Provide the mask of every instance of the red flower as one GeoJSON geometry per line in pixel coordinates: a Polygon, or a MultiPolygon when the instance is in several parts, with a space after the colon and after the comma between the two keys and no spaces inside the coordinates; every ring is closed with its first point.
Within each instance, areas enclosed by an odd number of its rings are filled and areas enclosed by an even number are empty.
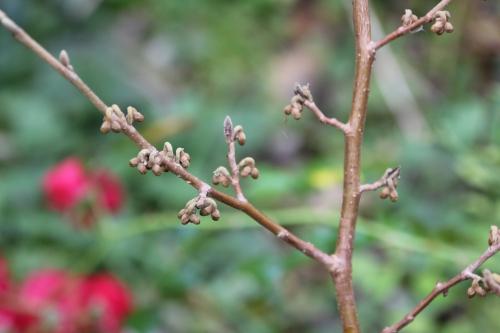
{"type": "Polygon", "coordinates": [[[7,262],[4,258],[0,257],[0,295],[1,295],[9,289],[10,283],[10,276],[7,262]]]}
{"type": "Polygon", "coordinates": [[[10,304],[0,304],[0,332],[24,332],[35,325],[39,319],[35,315],[25,312],[20,309],[16,309],[14,305],[10,304]]]}
{"type": "Polygon", "coordinates": [[[117,213],[120,209],[123,203],[123,191],[122,186],[119,180],[116,176],[105,170],[99,170],[93,174],[93,185],[95,186],[98,198],[98,201],[103,208],[112,213],[117,213]]]}
{"type": "Polygon", "coordinates": [[[107,274],[98,274],[84,279],[80,289],[82,305],[88,312],[97,314],[99,319],[99,328],[102,332],[106,332],[110,333],[119,332],[123,321],[126,316],[132,309],[132,298],[128,290],[120,281],[111,275],[107,274]]]}
{"type": "Polygon", "coordinates": [[[68,158],[47,172],[43,180],[43,189],[48,199],[50,205],[57,210],[64,211],[73,207],[86,195],[89,185],[89,181],[86,175],[83,167],[80,161],[74,158],[68,158]]]}
{"type": "Polygon", "coordinates": [[[80,280],[67,274],[66,272],[58,270],[43,270],[34,273],[26,279],[19,292],[19,300],[23,307],[32,313],[37,313],[56,314],[54,318],[49,318],[51,322],[53,332],[64,333],[71,333],[76,332],[76,328],[81,311],[79,301],[76,296],[80,284],[80,280]]]}
{"type": "Polygon", "coordinates": [[[96,214],[103,210],[115,214],[121,209],[124,198],[123,190],[119,179],[111,173],[105,170],[100,170],[87,174],[81,162],[75,158],[68,158],[57,165],[46,173],[43,180],[43,189],[49,203],[53,208],[61,212],[68,212],[77,225],[88,227],[94,223],[96,219],[96,214]],[[91,204],[84,207],[78,210],[74,209],[76,205],[82,201],[85,197],[92,199],[91,204]],[[101,209],[94,209],[97,207],[101,209]]]}

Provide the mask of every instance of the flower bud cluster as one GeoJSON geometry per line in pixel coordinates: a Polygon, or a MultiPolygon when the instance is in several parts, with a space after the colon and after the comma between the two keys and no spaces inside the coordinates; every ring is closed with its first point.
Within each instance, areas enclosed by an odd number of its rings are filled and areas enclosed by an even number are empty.
{"type": "Polygon", "coordinates": [[[454,28],[450,21],[451,15],[449,11],[439,11],[435,14],[434,18],[435,22],[434,23],[431,27],[431,31],[437,34],[438,35],[442,35],[444,32],[451,33],[454,31],[454,28]]]}
{"type": "Polygon", "coordinates": [[[401,18],[402,25],[406,27],[409,26],[418,20],[418,17],[414,14],[413,14],[412,10],[408,9],[405,9],[405,13],[401,18]]]}
{"type": "Polygon", "coordinates": [[[186,169],[189,167],[190,161],[190,155],[184,151],[184,148],[177,148],[175,154],[172,146],[169,142],[165,142],[163,150],[159,152],[155,149],[142,149],[137,156],[133,158],[128,162],[131,167],[136,167],[141,174],[147,173],[147,170],[151,170],[155,176],[159,176],[164,172],[168,172],[168,166],[166,162],[167,161],[173,162],[179,164],[186,169]]]}
{"type": "Polygon", "coordinates": [[[492,273],[492,272],[486,269],[483,272],[483,276],[484,284],[488,291],[492,292],[498,296],[500,296],[500,275],[496,273],[492,273]]]}
{"type": "Polygon", "coordinates": [[[308,101],[312,102],[313,101],[311,92],[308,84],[304,85],[297,84],[294,91],[294,95],[291,100],[289,105],[286,106],[283,111],[284,111],[285,115],[291,115],[294,119],[298,120],[301,118],[304,107],[305,102],[308,101]]]}
{"type": "Polygon", "coordinates": [[[221,166],[216,169],[213,173],[212,181],[214,185],[219,185],[220,183],[223,187],[227,187],[231,184],[232,180],[231,176],[229,172],[225,167],[221,166]]]}
{"type": "Polygon", "coordinates": [[[254,179],[258,178],[260,174],[258,168],[256,168],[254,159],[250,157],[246,157],[239,162],[238,166],[240,174],[242,177],[246,177],[250,176],[254,179]]]}
{"type": "Polygon", "coordinates": [[[473,298],[474,296],[478,295],[482,297],[486,296],[487,292],[487,289],[481,285],[481,280],[478,276],[478,278],[474,278],[470,286],[467,291],[467,295],[469,298],[473,298]]]}
{"type": "Polygon", "coordinates": [[[130,125],[132,125],[134,121],[142,122],[144,120],[144,116],[138,111],[133,107],[129,106],[127,109],[127,113],[126,117],[117,104],[114,104],[106,109],[102,124],[100,130],[103,134],[107,134],[111,131],[118,133],[122,131],[124,125],[125,127],[125,122],[130,125]]]}
{"type": "Polygon", "coordinates": [[[179,211],[178,215],[177,215],[183,225],[190,223],[196,224],[200,224],[200,216],[206,216],[210,215],[213,221],[216,221],[220,219],[220,211],[218,210],[216,201],[212,199],[205,196],[199,196],[194,198],[187,202],[185,207],[179,211]]]}
{"type": "Polygon", "coordinates": [[[400,176],[400,168],[399,167],[395,168],[391,168],[387,169],[383,177],[385,180],[385,184],[382,189],[379,195],[381,199],[391,198],[389,199],[393,202],[396,202],[398,200],[399,196],[397,191],[397,187],[400,176]]]}

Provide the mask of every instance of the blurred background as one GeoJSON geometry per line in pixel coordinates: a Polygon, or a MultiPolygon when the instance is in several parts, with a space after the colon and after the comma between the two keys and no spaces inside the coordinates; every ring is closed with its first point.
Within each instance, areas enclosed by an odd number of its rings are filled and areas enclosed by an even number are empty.
{"type": "MultiPolygon", "coordinates": [[[[123,135],[103,135],[98,131],[103,117],[67,82],[3,30],[0,34],[0,291],[0,330],[7,332],[75,332],[113,332],[331,332],[340,330],[333,286],[327,274],[307,258],[276,241],[269,233],[236,211],[221,207],[222,217],[217,223],[205,218],[199,226],[181,226],[175,215],[196,192],[171,174],[142,176],[127,163],[138,151],[123,135]],[[68,312],[73,305],[78,315],[68,312]]],[[[106,103],[137,107],[147,119],[137,127],[159,148],[167,140],[191,153],[191,172],[208,181],[215,168],[226,163],[222,122],[226,115],[245,128],[248,144],[238,149],[238,157],[253,156],[262,174],[258,181],[243,180],[247,197],[267,214],[325,251],[333,251],[340,208],[344,138],[337,131],[322,125],[307,111],[300,121],[286,119],[282,111],[292,95],[295,82],[310,83],[316,102],[326,114],[346,121],[350,107],[353,73],[353,37],[350,19],[351,1],[301,0],[206,1],[58,0],[36,1],[2,0],[0,7],[54,55],[66,48],[77,71],[106,103]]],[[[363,332],[375,332],[399,319],[441,280],[449,279],[486,249],[489,226],[500,222],[500,3],[493,1],[455,1],[450,7],[455,33],[437,36],[426,30],[397,40],[377,55],[363,151],[362,179],[366,182],[378,179],[387,167],[402,166],[398,203],[383,201],[373,192],[363,197],[354,263],[355,283],[363,332]]],[[[500,332],[499,303],[494,297],[466,299],[466,282],[432,304],[405,332],[500,332]]],[[[378,39],[399,25],[404,8],[412,8],[418,16],[428,11],[437,1],[373,1],[372,6],[374,38],[378,39]]],[[[485,267],[500,271],[499,258],[489,261],[485,267]]]]}

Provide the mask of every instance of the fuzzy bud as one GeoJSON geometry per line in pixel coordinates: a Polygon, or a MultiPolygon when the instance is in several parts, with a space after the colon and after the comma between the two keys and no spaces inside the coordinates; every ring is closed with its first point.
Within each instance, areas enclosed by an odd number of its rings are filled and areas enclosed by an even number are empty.
{"type": "Polygon", "coordinates": [[[128,124],[131,125],[132,125],[134,121],[141,122],[144,120],[144,116],[135,108],[131,106],[130,105],[127,109],[127,113],[126,118],[128,124]]]}
{"type": "Polygon", "coordinates": [[[216,209],[211,213],[211,217],[213,221],[217,221],[219,220],[221,215],[220,216],[220,211],[217,209],[216,209]]]}
{"type": "Polygon", "coordinates": [[[389,188],[387,187],[383,187],[385,188],[381,188],[383,189],[381,190],[379,195],[381,199],[385,199],[388,198],[391,192],[389,188]]]}
{"type": "Polygon", "coordinates": [[[146,174],[147,170],[146,164],[145,163],[141,163],[137,165],[137,170],[142,174],[146,174]]]}
{"type": "Polygon", "coordinates": [[[156,165],[153,165],[152,170],[153,174],[156,176],[160,176],[163,172],[163,167],[158,164],[154,164],[156,165]]]}
{"type": "Polygon", "coordinates": [[[100,128],[100,132],[104,134],[105,134],[109,133],[111,129],[111,125],[109,121],[105,118],[104,117],[102,124],[100,128]]]}
{"type": "Polygon", "coordinates": [[[231,118],[228,116],[227,115],[224,121],[224,135],[226,139],[226,142],[229,143],[233,140],[234,135],[233,130],[233,124],[231,118]]]}
{"type": "Polygon", "coordinates": [[[71,64],[69,56],[66,50],[62,49],[59,55],[59,61],[60,61],[62,65],[71,70],[73,70],[73,68],[71,64]]]}
{"type": "Polygon", "coordinates": [[[413,14],[412,10],[408,9],[405,9],[405,13],[401,18],[402,25],[406,27],[412,24],[416,21],[418,20],[418,18],[417,16],[413,14]]]}
{"type": "Polygon", "coordinates": [[[190,155],[184,151],[184,148],[177,148],[176,153],[176,162],[180,164],[185,169],[189,167],[190,163],[190,155]]]}
{"type": "Polygon", "coordinates": [[[130,158],[129,165],[132,167],[137,167],[139,163],[139,159],[136,157],[135,157],[131,159],[130,158]]]}
{"type": "Polygon", "coordinates": [[[450,33],[454,31],[454,28],[450,21],[451,15],[448,11],[439,11],[435,14],[434,18],[435,22],[434,23],[431,27],[431,31],[437,34],[437,35],[441,35],[445,32],[450,33]]]}
{"type": "Polygon", "coordinates": [[[492,246],[498,244],[500,241],[500,232],[499,228],[495,225],[493,225],[490,227],[490,231],[488,241],[489,246],[492,246]]]}
{"type": "Polygon", "coordinates": [[[244,145],[246,142],[246,134],[244,133],[243,128],[241,125],[239,125],[234,128],[234,140],[237,140],[240,145],[244,145]]]}
{"type": "Polygon", "coordinates": [[[216,169],[213,174],[212,181],[214,185],[218,185],[220,184],[224,187],[228,187],[231,183],[231,177],[229,172],[226,168],[221,166],[216,169]]]}

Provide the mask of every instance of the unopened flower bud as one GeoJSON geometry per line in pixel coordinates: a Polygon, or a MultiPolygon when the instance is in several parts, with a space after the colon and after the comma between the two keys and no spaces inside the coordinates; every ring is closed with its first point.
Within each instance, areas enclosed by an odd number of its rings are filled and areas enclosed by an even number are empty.
{"type": "Polygon", "coordinates": [[[391,192],[389,188],[388,187],[384,187],[380,192],[379,196],[380,196],[381,199],[385,199],[388,198],[391,192]]]}
{"type": "Polygon", "coordinates": [[[211,217],[213,221],[217,221],[219,220],[221,215],[220,216],[220,211],[217,209],[215,210],[211,213],[211,217]]]}
{"type": "Polygon", "coordinates": [[[111,130],[116,133],[119,133],[121,130],[121,126],[119,122],[117,121],[112,121],[111,124],[111,130]]]}
{"type": "Polygon", "coordinates": [[[131,106],[130,105],[127,109],[127,113],[126,118],[128,124],[132,125],[134,121],[142,122],[144,120],[144,116],[135,108],[131,106]]]}
{"type": "Polygon", "coordinates": [[[259,170],[256,167],[251,170],[251,174],[250,174],[253,179],[257,179],[258,178],[260,174],[259,170]]]}
{"type": "Polygon", "coordinates": [[[189,219],[190,221],[191,222],[197,225],[200,224],[200,217],[198,215],[194,214],[192,214],[189,219]]]}
{"type": "Polygon", "coordinates": [[[60,52],[59,56],[59,60],[65,67],[69,67],[70,65],[70,61],[68,53],[64,49],[60,52]]]}
{"type": "Polygon", "coordinates": [[[106,134],[110,132],[111,128],[110,122],[104,118],[102,124],[100,128],[101,133],[106,134]]]}
{"type": "Polygon", "coordinates": [[[448,22],[447,21],[444,27],[445,31],[448,33],[452,33],[454,31],[454,27],[453,27],[452,23],[448,22]]]}
{"type": "Polygon", "coordinates": [[[475,290],[473,289],[475,288],[469,287],[467,290],[467,294],[468,298],[473,298],[476,294],[475,290]]]}
{"type": "Polygon", "coordinates": [[[243,127],[239,125],[234,128],[234,139],[237,140],[240,145],[244,145],[246,141],[246,136],[243,130],[243,127]]]}
{"type": "Polygon", "coordinates": [[[436,21],[431,27],[431,31],[437,34],[438,35],[442,35],[444,32],[444,27],[445,23],[441,21],[436,21]]]}
{"type": "Polygon", "coordinates": [[[139,165],[139,159],[137,157],[133,157],[135,158],[130,159],[129,164],[132,167],[137,167],[138,163],[139,165]]]}
{"type": "Polygon", "coordinates": [[[159,164],[155,164],[154,166],[153,164],[152,171],[155,176],[158,176],[162,174],[163,170],[163,169],[159,164]]]}
{"type": "Polygon", "coordinates": [[[397,191],[394,190],[390,192],[389,197],[392,202],[396,202],[397,201],[399,197],[397,191]]]}
{"type": "Polygon", "coordinates": [[[145,164],[144,163],[140,163],[137,167],[138,171],[142,174],[146,174],[147,170],[147,168],[145,164]]]}
{"type": "Polygon", "coordinates": [[[488,240],[488,244],[491,246],[498,244],[498,243],[500,240],[500,233],[499,229],[496,225],[492,225],[490,228],[489,238],[488,240]]]}
{"type": "Polygon", "coordinates": [[[417,16],[413,14],[412,10],[406,8],[405,13],[401,18],[402,24],[404,26],[408,26],[412,24],[416,21],[418,20],[418,18],[417,16]]]}
{"type": "Polygon", "coordinates": [[[190,164],[190,156],[189,154],[185,152],[183,148],[177,148],[176,153],[176,159],[179,164],[184,168],[188,168],[190,164]]]}
{"type": "Polygon", "coordinates": [[[246,177],[250,175],[252,171],[252,167],[250,166],[246,166],[242,168],[240,173],[242,177],[246,177]]]}

